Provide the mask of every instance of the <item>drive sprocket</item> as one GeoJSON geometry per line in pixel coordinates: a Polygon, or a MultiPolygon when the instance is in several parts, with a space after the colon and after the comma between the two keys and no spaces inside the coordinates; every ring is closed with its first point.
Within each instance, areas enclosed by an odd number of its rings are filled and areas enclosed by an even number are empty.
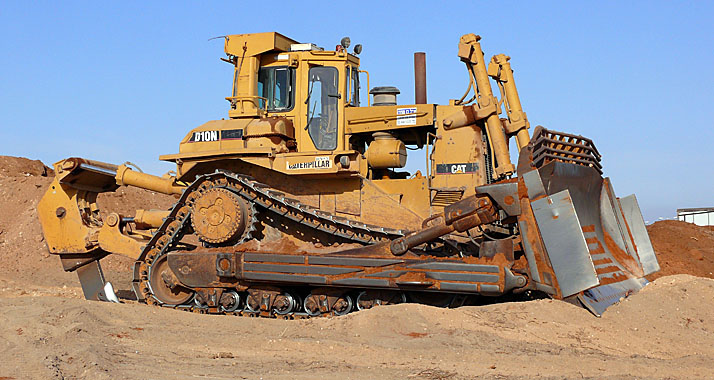
{"type": "Polygon", "coordinates": [[[227,242],[232,244],[243,239],[249,229],[249,225],[252,221],[252,212],[251,207],[243,198],[226,188],[215,187],[202,192],[195,200],[192,206],[192,227],[201,240],[214,245],[220,245],[227,242]]]}

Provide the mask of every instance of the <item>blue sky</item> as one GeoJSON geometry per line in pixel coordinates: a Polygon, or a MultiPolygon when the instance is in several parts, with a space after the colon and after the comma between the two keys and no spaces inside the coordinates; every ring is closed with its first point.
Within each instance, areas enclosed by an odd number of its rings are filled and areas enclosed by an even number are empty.
{"type": "MultiPolygon", "coordinates": [[[[603,166],[619,196],[636,193],[646,220],[674,216],[676,208],[714,206],[713,131],[714,101],[714,2],[620,2],[368,2],[344,3],[330,2],[115,2],[42,2],[6,1],[0,10],[2,79],[0,83],[0,154],[40,159],[49,164],[72,155],[116,163],[134,161],[146,171],[161,174],[172,169],[172,165],[158,161],[158,155],[178,152],[178,142],[189,130],[209,120],[227,117],[232,68],[218,59],[223,56],[221,39],[207,41],[212,37],[231,34],[277,31],[302,42],[312,42],[329,49],[345,35],[363,46],[362,67],[370,71],[371,86],[392,85],[401,88],[400,104],[413,103],[413,51],[427,52],[428,102],[444,103],[461,96],[468,83],[464,67],[455,54],[459,37],[466,33],[480,34],[487,57],[499,53],[510,54],[523,105],[532,124],[591,137],[603,156],[603,166]]],[[[421,169],[424,157],[409,157],[409,169],[421,169]]]]}

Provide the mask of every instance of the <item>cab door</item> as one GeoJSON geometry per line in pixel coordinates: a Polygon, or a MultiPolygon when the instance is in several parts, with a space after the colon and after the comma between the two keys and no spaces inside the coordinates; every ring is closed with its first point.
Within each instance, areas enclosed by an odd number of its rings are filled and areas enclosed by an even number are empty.
{"type": "Polygon", "coordinates": [[[337,150],[338,144],[341,141],[339,133],[339,111],[341,104],[341,100],[339,76],[339,72],[337,68],[328,66],[311,66],[308,73],[307,116],[306,130],[316,150],[321,151],[330,151],[337,150]]]}

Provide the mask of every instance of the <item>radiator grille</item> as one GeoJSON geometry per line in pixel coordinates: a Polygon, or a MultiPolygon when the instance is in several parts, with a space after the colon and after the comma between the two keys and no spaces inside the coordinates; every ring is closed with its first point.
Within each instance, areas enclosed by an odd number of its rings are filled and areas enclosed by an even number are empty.
{"type": "Polygon", "coordinates": [[[439,207],[445,207],[453,203],[458,201],[462,199],[463,194],[463,190],[436,190],[436,191],[431,201],[431,205],[439,207]]]}

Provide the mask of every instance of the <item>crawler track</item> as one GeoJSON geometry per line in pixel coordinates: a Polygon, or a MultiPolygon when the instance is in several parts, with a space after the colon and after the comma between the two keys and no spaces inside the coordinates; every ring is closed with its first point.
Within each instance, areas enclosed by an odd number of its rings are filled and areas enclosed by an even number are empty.
{"type": "MultiPolygon", "coordinates": [[[[304,204],[246,176],[223,172],[217,172],[200,176],[186,188],[166,219],[143,249],[139,259],[135,262],[134,269],[133,289],[138,299],[149,304],[202,313],[215,313],[239,315],[280,317],[286,319],[311,317],[307,313],[291,312],[280,315],[273,312],[245,310],[227,311],[223,308],[202,306],[191,297],[181,297],[180,291],[177,303],[168,303],[161,300],[152,288],[150,280],[152,266],[160,261],[170,250],[176,249],[184,235],[190,231],[191,209],[197,198],[206,191],[213,188],[226,188],[249,202],[252,216],[258,211],[272,213],[277,217],[289,219],[309,229],[321,232],[348,242],[358,243],[367,245],[394,239],[404,235],[405,231],[360,223],[325,212],[304,204]]],[[[252,222],[242,241],[249,239],[255,228],[252,222]]],[[[187,296],[194,289],[185,289],[187,296]]]]}

